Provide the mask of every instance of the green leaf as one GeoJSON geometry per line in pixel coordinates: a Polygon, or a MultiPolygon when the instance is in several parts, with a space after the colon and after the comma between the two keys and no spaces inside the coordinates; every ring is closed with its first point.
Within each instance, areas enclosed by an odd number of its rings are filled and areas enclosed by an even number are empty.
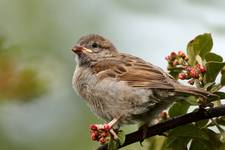
{"type": "Polygon", "coordinates": [[[190,138],[186,137],[173,137],[169,136],[167,139],[166,144],[166,150],[187,150],[187,145],[190,140],[190,138]]]}
{"type": "Polygon", "coordinates": [[[217,76],[221,70],[225,65],[225,62],[221,62],[209,61],[211,62],[207,62],[206,65],[206,73],[204,77],[204,81],[205,83],[214,82],[217,76]]]}
{"type": "Polygon", "coordinates": [[[181,126],[173,129],[171,131],[169,134],[169,136],[178,137],[185,137],[196,138],[208,140],[209,138],[207,134],[199,128],[196,126],[192,124],[188,124],[188,125],[181,126]]]}
{"type": "Polygon", "coordinates": [[[213,93],[220,90],[221,89],[221,85],[219,84],[217,84],[213,86],[210,90],[211,93],[213,93]]]}
{"type": "Polygon", "coordinates": [[[216,118],[216,122],[221,125],[225,126],[225,116],[220,117],[216,118]]]}
{"type": "Polygon", "coordinates": [[[213,147],[211,146],[210,145],[208,141],[199,139],[193,139],[190,146],[189,150],[212,150],[213,147]]]}
{"type": "Polygon", "coordinates": [[[217,83],[214,82],[209,82],[208,84],[207,82],[203,88],[208,91],[217,83]]]}
{"type": "Polygon", "coordinates": [[[153,136],[153,137],[146,139],[145,142],[146,143],[148,144],[147,149],[150,150],[166,150],[166,145],[167,137],[163,136],[153,136]]]}
{"type": "Polygon", "coordinates": [[[215,92],[214,94],[218,95],[220,98],[221,99],[225,99],[225,93],[223,92],[215,92]]]}
{"type": "Polygon", "coordinates": [[[225,67],[223,67],[223,69],[221,71],[221,76],[222,74],[220,84],[223,85],[225,85],[225,67]]]}
{"type": "Polygon", "coordinates": [[[196,122],[196,126],[200,128],[202,128],[206,126],[208,124],[209,120],[210,119],[204,119],[206,120],[201,120],[196,122]]]}
{"type": "Polygon", "coordinates": [[[178,74],[182,72],[183,68],[166,68],[169,70],[169,74],[176,79],[178,79],[178,74]]]}
{"type": "Polygon", "coordinates": [[[170,109],[169,110],[169,116],[172,117],[173,117],[184,114],[187,112],[190,105],[186,102],[184,101],[180,102],[178,102],[174,103],[170,109]]]}
{"type": "Polygon", "coordinates": [[[205,55],[211,51],[213,45],[213,41],[211,35],[212,34],[206,33],[205,34],[199,35],[189,42],[187,46],[187,53],[189,58],[189,62],[192,66],[193,65],[196,63],[196,58],[198,54],[203,60],[205,57],[205,55]]]}
{"type": "Polygon", "coordinates": [[[209,129],[205,128],[201,130],[210,138],[208,140],[204,139],[195,138],[193,139],[191,144],[190,146],[190,150],[210,150],[215,149],[215,150],[219,149],[219,148],[221,145],[222,144],[220,140],[220,135],[209,129]]]}
{"type": "Polygon", "coordinates": [[[186,100],[190,105],[194,105],[194,106],[198,105],[197,98],[193,96],[189,96],[186,100]]]}
{"type": "Polygon", "coordinates": [[[119,144],[120,143],[116,140],[111,139],[108,144],[108,150],[118,150],[119,144]]]}
{"type": "Polygon", "coordinates": [[[225,67],[223,67],[222,71],[221,69],[221,74],[225,74],[225,67]]]}
{"type": "Polygon", "coordinates": [[[221,144],[220,139],[220,138],[219,134],[215,133],[213,130],[206,128],[201,130],[208,135],[209,139],[208,141],[207,139],[208,144],[209,142],[211,146],[212,144],[212,149],[216,147],[218,148],[221,144]]]}
{"type": "Polygon", "coordinates": [[[125,141],[125,135],[124,131],[120,130],[117,135],[118,136],[120,145],[123,145],[125,141]]]}
{"type": "Polygon", "coordinates": [[[117,150],[118,149],[119,145],[123,145],[125,141],[125,135],[124,131],[121,130],[117,133],[118,139],[115,140],[111,138],[108,144],[108,150],[117,150]]]}
{"type": "Polygon", "coordinates": [[[220,82],[220,83],[223,87],[225,84],[225,74],[222,74],[220,82]]]}
{"type": "Polygon", "coordinates": [[[201,65],[203,65],[203,63],[202,58],[198,55],[197,54],[196,59],[197,63],[201,65]]]}
{"type": "Polygon", "coordinates": [[[223,58],[219,55],[211,52],[205,55],[205,59],[207,62],[211,61],[222,62],[223,60],[223,58]]]}
{"type": "Polygon", "coordinates": [[[224,143],[220,145],[219,150],[225,150],[225,144],[224,143]]]}

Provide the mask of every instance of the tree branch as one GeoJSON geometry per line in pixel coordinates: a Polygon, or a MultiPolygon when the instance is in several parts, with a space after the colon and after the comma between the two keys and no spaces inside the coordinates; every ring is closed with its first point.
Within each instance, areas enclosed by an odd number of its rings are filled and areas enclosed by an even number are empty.
{"type": "MultiPolygon", "coordinates": [[[[198,111],[189,113],[184,115],[173,118],[168,120],[149,127],[148,128],[147,134],[145,138],[148,138],[157,135],[161,134],[166,131],[182,125],[190,123],[195,122],[206,119],[222,116],[225,116],[225,105],[221,105],[223,106],[213,108],[205,109],[199,109],[198,111]]],[[[124,147],[130,144],[140,141],[142,138],[143,131],[141,130],[139,130],[132,133],[126,135],[124,144],[119,147],[120,148],[124,147]]],[[[98,150],[107,150],[108,148],[108,144],[105,144],[103,145],[96,149],[98,150]]]]}

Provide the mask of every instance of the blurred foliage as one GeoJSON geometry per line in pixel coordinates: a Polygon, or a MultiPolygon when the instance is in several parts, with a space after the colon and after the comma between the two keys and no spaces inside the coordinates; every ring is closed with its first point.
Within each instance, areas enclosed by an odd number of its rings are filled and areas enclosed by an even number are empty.
{"type": "MultiPolygon", "coordinates": [[[[170,49],[183,46],[183,41],[197,33],[205,31],[217,34],[217,42],[221,43],[221,50],[223,45],[225,29],[222,21],[224,17],[224,5],[223,1],[218,2],[210,1],[165,1],[149,0],[138,1],[132,0],[115,1],[95,0],[91,1],[79,0],[57,1],[47,0],[42,1],[34,0],[0,0],[0,32],[7,36],[7,42],[2,39],[4,45],[0,52],[1,57],[0,61],[6,62],[11,68],[16,85],[8,84],[10,88],[9,93],[5,92],[0,92],[0,101],[10,99],[10,101],[0,105],[0,150],[74,150],[93,149],[99,146],[89,138],[88,125],[94,122],[102,122],[102,120],[98,120],[89,110],[80,98],[76,95],[71,87],[71,80],[74,67],[74,59],[69,49],[80,36],[92,33],[99,33],[111,39],[122,50],[129,50],[128,53],[132,53],[163,67],[165,66],[161,59],[170,49]],[[39,100],[21,104],[11,99],[19,99],[27,100],[32,99],[30,93],[39,100]],[[15,95],[10,90],[25,92],[22,88],[32,92],[15,95]],[[29,77],[29,85],[22,81],[29,77]],[[7,46],[14,45],[19,45],[20,48],[7,46]],[[26,84],[20,89],[19,84],[26,84]],[[27,88],[31,86],[38,87],[33,89],[27,88]],[[26,59],[25,65],[20,61],[26,59]],[[51,81],[46,83],[46,79],[51,81]]],[[[159,136],[153,138],[155,142],[149,143],[147,139],[143,148],[138,143],[127,146],[122,150],[143,149],[154,148],[160,150],[163,146],[159,143],[164,142],[165,137],[159,136]]],[[[189,99],[190,103],[197,105],[195,99],[189,99]]],[[[131,132],[137,128],[124,127],[131,132]]],[[[7,73],[5,68],[3,74],[7,73]]],[[[220,50],[217,46],[216,50],[220,50]]]]}
{"type": "MultiPolygon", "coordinates": [[[[17,51],[16,47],[7,47],[9,48],[4,47],[5,42],[6,42],[4,37],[0,35],[0,100],[29,100],[45,94],[47,90],[46,82],[38,77],[38,72],[34,70],[36,69],[34,68],[25,68],[27,67],[20,68],[20,62],[13,57],[13,56],[9,54],[12,53],[12,48],[14,50],[13,51],[17,51]]],[[[17,52],[17,57],[19,57],[19,55],[17,52]]]]}

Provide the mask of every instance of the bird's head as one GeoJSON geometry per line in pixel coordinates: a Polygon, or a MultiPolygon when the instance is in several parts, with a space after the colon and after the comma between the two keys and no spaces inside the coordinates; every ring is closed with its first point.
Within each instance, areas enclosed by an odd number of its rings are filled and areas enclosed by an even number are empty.
{"type": "Polygon", "coordinates": [[[95,34],[91,34],[91,35],[84,36],[80,38],[76,44],[72,49],[72,50],[78,57],[78,62],[80,65],[89,64],[93,62],[97,62],[108,57],[111,57],[117,54],[119,54],[118,53],[115,47],[110,41],[99,35],[95,34]]]}

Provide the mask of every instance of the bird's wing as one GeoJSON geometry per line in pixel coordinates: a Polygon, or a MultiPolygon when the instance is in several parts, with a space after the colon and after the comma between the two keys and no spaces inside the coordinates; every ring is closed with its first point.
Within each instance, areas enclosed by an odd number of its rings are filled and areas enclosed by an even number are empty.
{"type": "Polygon", "coordinates": [[[159,89],[175,89],[173,85],[169,81],[171,80],[169,76],[159,68],[151,64],[146,62],[140,58],[125,54],[121,54],[119,55],[111,58],[105,59],[91,66],[93,72],[97,73],[97,74],[101,79],[108,78],[114,78],[119,81],[126,81],[129,86],[136,87],[150,88],[159,89]]]}

